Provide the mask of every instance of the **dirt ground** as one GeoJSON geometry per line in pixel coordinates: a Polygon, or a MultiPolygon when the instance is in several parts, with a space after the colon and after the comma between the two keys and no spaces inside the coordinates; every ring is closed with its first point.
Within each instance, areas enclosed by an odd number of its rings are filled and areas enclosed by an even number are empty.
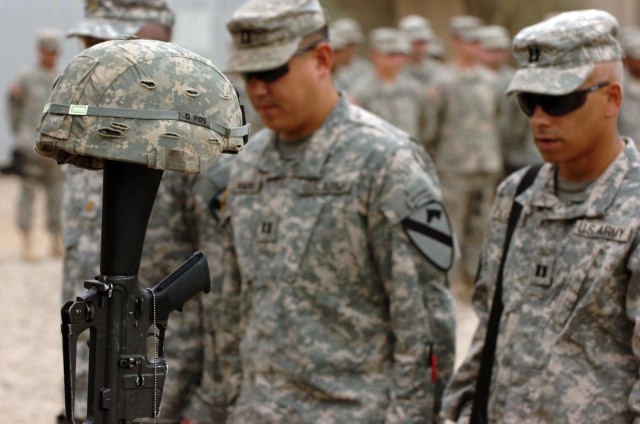
{"type": "MultiPolygon", "coordinates": [[[[43,222],[43,197],[38,195],[36,203],[36,220],[37,260],[28,262],[21,258],[21,239],[15,225],[16,204],[19,190],[19,182],[15,177],[0,176],[0,193],[3,199],[0,203],[0,365],[0,422],[7,423],[51,424],[63,408],[63,384],[61,336],[60,330],[61,286],[62,260],[48,257],[49,241],[43,222]]],[[[475,317],[469,305],[463,304],[458,307],[458,364],[467,350],[470,338],[476,323],[475,317]]]]}

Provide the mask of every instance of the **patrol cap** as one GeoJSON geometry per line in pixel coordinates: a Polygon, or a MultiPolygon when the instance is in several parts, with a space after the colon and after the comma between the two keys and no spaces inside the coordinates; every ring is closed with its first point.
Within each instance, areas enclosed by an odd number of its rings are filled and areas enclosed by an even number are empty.
{"type": "Polygon", "coordinates": [[[58,52],[60,49],[62,34],[60,30],[56,28],[42,28],[37,31],[36,37],[37,41],[37,45],[40,49],[51,52],[58,52]]]}
{"type": "Polygon", "coordinates": [[[329,30],[329,38],[331,47],[336,51],[340,51],[343,50],[350,45],[348,32],[347,34],[344,29],[330,25],[329,30]]]}
{"type": "Polygon", "coordinates": [[[518,33],[513,41],[513,53],[520,67],[516,72],[507,90],[507,94],[518,92],[528,92],[552,95],[562,95],[574,91],[587,80],[594,68],[595,63],[622,60],[622,49],[616,38],[618,27],[618,23],[615,17],[604,11],[591,9],[561,13],[549,19],[525,28],[518,33]]]}
{"type": "Polygon", "coordinates": [[[413,15],[408,15],[402,18],[399,23],[399,28],[409,34],[411,41],[430,41],[434,38],[434,34],[431,28],[430,21],[426,18],[419,15],[411,14],[413,15]]]}
{"type": "Polygon", "coordinates": [[[350,45],[352,44],[359,45],[363,43],[364,35],[359,24],[356,20],[349,18],[340,18],[332,22],[331,27],[332,27],[341,31],[347,39],[347,41],[350,45]]]}
{"type": "Polygon", "coordinates": [[[482,46],[486,50],[509,50],[511,40],[508,31],[505,27],[498,25],[487,25],[481,27],[476,30],[476,35],[482,46]]]}
{"type": "Polygon", "coordinates": [[[624,52],[625,56],[626,57],[631,59],[640,60],[640,27],[632,26],[634,27],[625,27],[620,30],[619,39],[624,52]]]}
{"type": "Polygon", "coordinates": [[[407,34],[401,30],[389,27],[383,27],[372,30],[370,33],[369,42],[371,49],[383,54],[401,54],[408,55],[411,50],[411,43],[407,34]]]}
{"type": "Polygon", "coordinates": [[[114,39],[122,35],[135,35],[147,23],[151,22],[166,26],[173,26],[176,17],[164,0],[85,0],[85,17],[67,33],[67,37],[89,37],[107,40],[114,39]]]}
{"type": "Polygon", "coordinates": [[[450,18],[450,26],[451,34],[456,37],[466,41],[478,41],[476,30],[484,24],[484,21],[479,17],[468,15],[460,15],[450,18]]]}
{"type": "Polygon", "coordinates": [[[226,25],[233,38],[234,48],[225,69],[228,72],[255,72],[268,70],[280,67],[286,63],[297,53],[323,40],[327,40],[328,33],[326,16],[318,0],[250,0],[238,9],[226,25]]]}

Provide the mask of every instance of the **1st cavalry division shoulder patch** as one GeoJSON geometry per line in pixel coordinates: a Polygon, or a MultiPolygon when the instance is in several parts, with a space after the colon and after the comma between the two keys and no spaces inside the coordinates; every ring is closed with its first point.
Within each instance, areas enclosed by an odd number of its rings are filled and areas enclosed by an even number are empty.
{"type": "Polygon", "coordinates": [[[447,215],[442,203],[436,201],[432,201],[414,212],[402,221],[405,231],[413,243],[422,254],[439,269],[446,271],[450,269],[453,263],[454,255],[454,243],[453,232],[447,215]]]}

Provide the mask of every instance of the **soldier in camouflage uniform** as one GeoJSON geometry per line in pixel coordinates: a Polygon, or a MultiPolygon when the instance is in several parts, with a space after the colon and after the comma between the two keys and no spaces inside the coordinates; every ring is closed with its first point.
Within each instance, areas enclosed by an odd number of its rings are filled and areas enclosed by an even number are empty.
{"type": "Polygon", "coordinates": [[[422,16],[416,15],[409,15],[402,18],[398,25],[400,29],[408,34],[411,42],[411,52],[407,66],[405,71],[423,84],[428,84],[432,82],[436,76],[438,72],[442,70],[442,64],[428,56],[429,47],[434,40],[435,36],[428,20],[422,16]]]}
{"type": "MultiPolygon", "coordinates": [[[[518,95],[523,111],[528,115],[536,145],[547,164],[542,167],[532,185],[515,199],[523,207],[505,258],[502,299],[505,306],[500,322],[488,403],[488,422],[513,423],[631,423],[640,420],[640,399],[638,333],[640,329],[640,213],[640,158],[633,140],[619,136],[616,122],[622,99],[622,51],[616,40],[617,22],[609,13],[595,10],[566,12],[520,31],[514,39],[513,50],[520,67],[507,90],[518,95]]],[[[492,211],[478,282],[473,295],[474,307],[480,319],[469,353],[445,392],[442,417],[462,423],[468,420],[487,327],[487,320],[503,250],[507,220],[524,170],[512,175],[500,185],[492,211]]]]}
{"type": "Polygon", "coordinates": [[[374,74],[362,78],[360,84],[349,94],[354,103],[379,116],[399,128],[405,131],[417,141],[425,141],[428,137],[427,133],[431,110],[425,88],[413,77],[402,72],[407,62],[411,47],[408,36],[402,31],[392,28],[383,27],[371,31],[369,44],[371,61],[374,66],[374,74]]]}
{"type": "Polygon", "coordinates": [[[343,18],[335,20],[331,25],[332,29],[339,31],[346,41],[345,46],[343,50],[345,58],[343,66],[341,66],[336,70],[335,79],[337,86],[342,90],[349,92],[358,84],[360,79],[373,73],[373,68],[370,62],[359,54],[358,50],[362,44],[364,36],[358,22],[350,18],[343,18]]]}
{"type": "Polygon", "coordinates": [[[495,76],[478,62],[479,41],[477,31],[483,21],[473,16],[454,16],[450,23],[455,50],[453,58],[433,84],[437,103],[434,136],[428,148],[440,173],[444,202],[450,214],[452,225],[458,237],[462,251],[461,261],[456,264],[452,273],[453,287],[463,300],[468,298],[477,267],[488,214],[495,188],[502,173],[502,161],[497,121],[500,98],[496,89],[495,76]]]}
{"type": "MultiPolygon", "coordinates": [[[[158,282],[198,249],[198,209],[192,189],[197,177],[166,171],[163,176],[148,225],[140,269],[141,283],[151,286],[158,282]]],[[[66,166],[64,184],[63,229],[65,252],[63,271],[63,301],[71,299],[81,290],[83,281],[99,274],[102,203],[102,172],[66,166]]],[[[164,422],[177,423],[190,400],[190,396],[201,374],[203,345],[203,322],[207,319],[202,315],[205,293],[186,303],[182,313],[173,316],[168,330],[165,354],[169,367],[162,403],[161,417],[164,422]]],[[[163,1],[151,0],[132,3],[119,0],[86,1],[84,19],[68,32],[68,36],[81,38],[86,47],[123,35],[135,35],[141,38],[152,38],[168,41],[171,35],[174,14],[163,1]]],[[[81,372],[88,358],[86,349],[81,348],[78,356],[81,372]]],[[[83,408],[86,387],[78,386],[78,408],[83,408]]],[[[79,382],[87,381],[80,371],[79,382]]]]}
{"type": "Polygon", "coordinates": [[[506,176],[525,166],[543,161],[534,144],[527,117],[521,111],[515,98],[506,95],[506,91],[515,71],[508,63],[510,51],[510,37],[506,28],[498,25],[489,25],[478,28],[477,33],[480,43],[480,62],[496,76],[496,82],[497,92],[500,99],[500,107],[498,119],[498,125],[501,142],[502,157],[504,170],[506,176]]]}
{"type": "Polygon", "coordinates": [[[225,244],[220,347],[223,370],[234,423],[319,422],[327,423],[432,422],[438,407],[440,384],[450,378],[454,357],[454,310],[445,272],[453,260],[453,238],[440,197],[439,188],[420,148],[407,135],[374,115],[348,102],[344,94],[336,92],[331,79],[332,52],[327,40],[327,20],[318,0],[251,0],[236,11],[228,25],[236,47],[226,69],[245,75],[248,96],[267,128],[254,135],[244,151],[232,164],[222,221],[225,244]]]}
{"type": "Polygon", "coordinates": [[[640,143],[640,40],[640,28],[636,27],[630,27],[620,34],[620,41],[624,50],[625,55],[624,59],[625,71],[624,84],[623,82],[624,100],[619,116],[618,124],[620,133],[633,139],[636,143],[640,143]]]}
{"type": "Polygon", "coordinates": [[[23,257],[28,260],[34,259],[33,232],[33,213],[36,191],[40,187],[44,188],[46,196],[45,212],[47,229],[51,238],[51,254],[57,257],[62,256],[61,227],[62,173],[59,167],[52,161],[43,159],[34,152],[33,143],[37,133],[36,128],[41,116],[43,106],[46,102],[58,72],[57,65],[60,50],[61,34],[59,30],[51,28],[42,28],[37,35],[38,64],[30,69],[22,71],[9,89],[9,103],[8,108],[11,128],[15,138],[14,156],[16,169],[21,178],[21,191],[18,205],[17,222],[23,236],[23,257]]]}

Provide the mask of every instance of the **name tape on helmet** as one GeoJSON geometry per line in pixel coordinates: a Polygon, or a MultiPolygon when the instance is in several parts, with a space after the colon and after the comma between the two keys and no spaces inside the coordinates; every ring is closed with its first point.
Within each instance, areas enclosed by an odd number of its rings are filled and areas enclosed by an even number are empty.
{"type": "Polygon", "coordinates": [[[44,108],[43,114],[49,113],[61,115],[88,116],[94,116],[135,119],[148,120],[177,120],[205,127],[212,130],[225,137],[243,137],[249,135],[250,124],[246,124],[242,126],[231,128],[210,119],[203,115],[195,114],[191,112],[144,109],[113,108],[84,105],[68,105],[51,103],[47,103],[44,108]]]}

